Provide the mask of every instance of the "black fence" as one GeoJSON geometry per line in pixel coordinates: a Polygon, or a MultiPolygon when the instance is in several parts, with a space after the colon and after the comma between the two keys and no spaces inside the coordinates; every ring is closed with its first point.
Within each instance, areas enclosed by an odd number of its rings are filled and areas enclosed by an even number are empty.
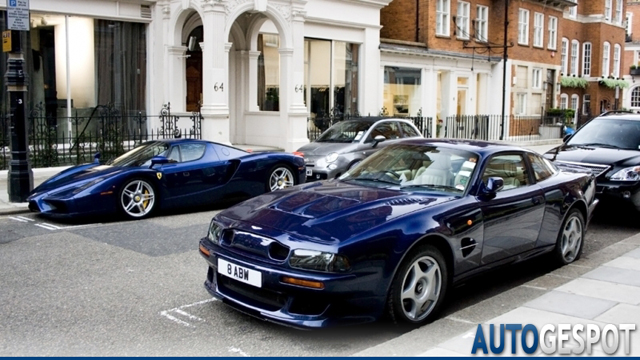
{"type": "MultiPolygon", "coordinates": [[[[33,168],[73,165],[91,162],[96,152],[100,152],[102,161],[106,162],[130,150],[142,142],[150,140],[173,138],[201,138],[201,125],[202,117],[199,111],[186,116],[171,115],[170,104],[165,104],[159,115],[147,115],[140,112],[134,115],[124,115],[115,108],[108,106],[97,106],[88,116],[58,117],[46,116],[41,106],[35,108],[30,114],[27,121],[29,153],[30,163],[33,168]],[[160,126],[151,130],[148,124],[151,118],[158,118],[160,126]]],[[[11,124],[7,114],[0,118],[0,170],[8,169],[11,157],[10,148],[11,124]]]]}
{"type": "Polygon", "coordinates": [[[471,139],[495,141],[495,140],[516,141],[526,141],[561,138],[563,136],[562,127],[562,123],[555,118],[540,116],[505,116],[503,121],[502,115],[458,115],[448,117],[443,120],[439,120],[436,126],[436,137],[463,139],[471,139]]]}

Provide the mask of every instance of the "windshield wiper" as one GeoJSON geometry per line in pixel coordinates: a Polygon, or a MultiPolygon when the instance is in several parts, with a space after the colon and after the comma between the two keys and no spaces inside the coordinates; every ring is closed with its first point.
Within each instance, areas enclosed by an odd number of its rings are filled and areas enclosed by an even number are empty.
{"type": "Polygon", "coordinates": [[[600,147],[611,148],[620,149],[620,147],[615,145],[603,143],[586,143],[584,144],[569,144],[570,146],[583,147],[593,146],[600,147]]]}
{"type": "Polygon", "coordinates": [[[446,185],[428,184],[413,184],[409,185],[405,185],[400,187],[400,189],[415,188],[431,188],[436,189],[453,190],[457,192],[463,191],[453,186],[446,185]]]}

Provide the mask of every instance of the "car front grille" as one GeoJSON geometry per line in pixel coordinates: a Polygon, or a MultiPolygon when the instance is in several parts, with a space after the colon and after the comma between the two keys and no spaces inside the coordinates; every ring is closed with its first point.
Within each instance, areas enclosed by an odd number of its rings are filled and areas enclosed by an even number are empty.
{"type": "Polygon", "coordinates": [[[611,167],[612,166],[599,164],[586,163],[576,162],[562,161],[558,161],[556,162],[572,165],[578,166],[590,169],[594,175],[594,176],[598,177],[603,174],[607,172],[611,167]]]}
{"type": "Polygon", "coordinates": [[[287,258],[291,248],[282,244],[274,239],[251,233],[237,230],[225,230],[222,239],[221,245],[236,253],[252,258],[274,263],[283,263],[287,258]]]}
{"type": "Polygon", "coordinates": [[[245,284],[235,280],[227,278],[224,276],[217,276],[218,286],[219,291],[225,295],[243,302],[255,304],[257,302],[261,308],[270,311],[276,311],[282,309],[286,303],[288,298],[285,294],[280,293],[266,289],[260,288],[245,284]]]}

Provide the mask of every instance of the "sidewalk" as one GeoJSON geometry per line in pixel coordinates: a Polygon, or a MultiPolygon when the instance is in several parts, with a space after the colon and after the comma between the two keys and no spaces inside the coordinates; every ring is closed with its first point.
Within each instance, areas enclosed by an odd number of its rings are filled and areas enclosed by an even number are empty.
{"type": "MultiPolygon", "coordinates": [[[[494,324],[497,330],[500,324],[534,324],[539,331],[545,324],[583,324],[597,324],[601,328],[606,324],[636,324],[636,330],[631,332],[631,356],[640,356],[640,234],[637,234],[545,275],[457,312],[384,343],[355,354],[353,356],[470,356],[478,324],[482,324],[487,347],[489,343],[489,324],[494,324]]],[[[511,355],[511,335],[506,331],[503,355],[511,355]]],[[[602,351],[600,344],[595,344],[591,355],[598,356],[609,356],[602,351]]],[[[518,351],[516,356],[531,356],[525,354],[518,338],[516,345],[518,351]]],[[[621,342],[616,355],[624,355],[621,336],[621,342]]],[[[538,349],[534,355],[545,355],[538,349]]],[[[476,355],[483,355],[481,350],[476,355]]]]}

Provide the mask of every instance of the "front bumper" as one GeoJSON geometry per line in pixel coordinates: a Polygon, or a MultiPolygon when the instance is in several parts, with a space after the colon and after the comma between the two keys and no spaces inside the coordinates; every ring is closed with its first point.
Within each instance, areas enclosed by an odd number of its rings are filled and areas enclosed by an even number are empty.
{"type": "Polygon", "coordinates": [[[363,323],[374,321],[382,315],[386,297],[359,297],[353,290],[357,280],[354,274],[327,274],[292,271],[281,266],[268,265],[252,260],[243,259],[210,242],[206,237],[200,240],[200,247],[206,248],[210,255],[200,252],[207,262],[209,266],[204,286],[212,295],[237,310],[260,319],[300,329],[321,328],[342,325],[363,323]],[[249,269],[262,273],[262,287],[252,286],[219,274],[217,270],[218,258],[249,269]],[[321,281],[325,285],[324,289],[313,289],[284,283],[280,280],[286,276],[304,280],[321,281]]]}
{"type": "Polygon", "coordinates": [[[90,216],[98,214],[113,213],[117,211],[115,199],[111,196],[102,196],[95,194],[90,194],[86,196],[75,196],[69,197],[50,195],[45,193],[31,195],[27,198],[29,210],[33,212],[38,212],[47,216],[63,218],[90,216]]]}
{"type": "Polygon", "coordinates": [[[340,157],[333,163],[326,163],[325,156],[310,156],[309,158],[305,157],[306,172],[306,178],[307,182],[314,181],[332,179],[344,172],[346,164],[342,164],[342,158],[340,157]],[[330,166],[336,168],[329,168],[330,166]]]}
{"type": "Polygon", "coordinates": [[[640,211],[640,182],[604,181],[602,181],[597,181],[596,190],[596,197],[604,201],[621,201],[633,204],[640,211]]]}

